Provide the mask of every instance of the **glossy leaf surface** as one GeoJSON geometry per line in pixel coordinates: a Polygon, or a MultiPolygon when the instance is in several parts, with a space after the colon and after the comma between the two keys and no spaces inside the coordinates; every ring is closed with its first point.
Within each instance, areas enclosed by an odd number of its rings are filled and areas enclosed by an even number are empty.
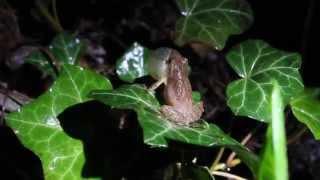
{"type": "Polygon", "coordinates": [[[318,89],[308,89],[303,92],[293,99],[290,104],[292,109],[293,113],[298,120],[303,123],[306,124],[313,134],[315,138],[319,140],[320,138],[320,105],[319,96],[320,90],[318,89]]]}
{"type": "Polygon", "coordinates": [[[147,65],[147,60],[149,57],[149,50],[146,48],[137,43],[134,43],[129,49],[121,58],[117,60],[116,67],[116,72],[120,79],[127,82],[132,82],[137,78],[142,77],[148,74],[147,65]]]}
{"type": "Polygon", "coordinates": [[[244,0],[176,0],[179,6],[183,17],[178,20],[177,25],[178,36],[177,40],[179,44],[184,44],[189,41],[200,41],[210,44],[217,49],[221,49],[224,47],[227,40],[230,35],[242,33],[245,30],[251,25],[253,21],[253,17],[251,9],[248,3],[244,0]]]}
{"type": "Polygon", "coordinates": [[[67,108],[73,105],[84,102],[88,100],[87,95],[92,89],[112,89],[110,82],[102,76],[98,75],[95,73],[75,66],[65,65],[61,74],[48,91],[32,102],[24,106],[17,112],[11,113],[6,117],[8,125],[15,130],[16,134],[24,145],[40,157],[44,169],[45,179],[50,180],[64,179],[67,180],[76,180],[81,179],[81,172],[84,161],[84,155],[81,141],[73,138],[66,134],[61,127],[57,116],[67,108]]]}
{"type": "Polygon", "coordinates": [[[228,105],[236,115],[248,116],[257,120],[262,121],[269,122],[271,118],[270,100],[272,87],[271,79],[275,79],[278,83],[285,103],[286,105],[292,97],[303,90],[303,83],[299,71],[301,60],[299,54],[295,53],[290,53],[278,50],[264,42],[259,40],[249,40],[234,47],[227,55],[228,62],[231,66],[242,79],[234,81],[228,85],[227,89],[228,105]]]}
{"type": "Polygon", "coordinates": [[[53,64],[59,71],[59,66],[63,66],[65,64],[76,64],[79,59],[83,54],[85,50],[85,46],[83,42],[79,39],[72,35],[66,33],[62,33],[58,35],[57,35],[49,46],[49,48],[48,52],[53,59],[49,59],[48,60],[49,56],[42,54],[45,52],[39,51],[35,51],[28,56],[26,60],[27,63],[30,63],[35,65],[44,73],[48,75],[50,75],[54,78],[56,78],[56,75],[54,71],[53,64]],[[52,65],[50,63],[51,61],[52,65]]]}
{"type": "Polygon", "coordinates": [[[264,151],[262,155],[261,162],[259,170],[259,180],[270,180],[268,179],[277,180],[288,180],[288,163],[287,157],[285,125],[284,110],[284,106],[281,95],[280,91],[280,87],[274,82],[274,87],[272,93],[271,100],[272,120],[268,127],[267,132],[266,143],[264,151]]]}
{"type": "Polygon", "coordinates": [[[238,153],[239,157],[253,170],[255,169],[258,162],[257,157],[236,141],[227,135],[215,125],[206,123],[205,120],[191,126],[179,126],[169,121],[164,117],[161,114],[159,110],[160,106],[157,100],[151,92],[139,85],[126,85],[114,90],[103,91],[93,91],[90,97],[98,100],[114,108],[127,109],[135,110],[138,115],[139,122],[143,129],[144,139],[145,143],[155,147],[167,147],[169,139],[186,143],[204,146],[224,146],[229,148],[238,153]]]}
{"type": "Polygon", "coordinates": [[[77,62],[82,54],[84,53],[85,47],[84,43],[73,35],[67,33],[63,33],[56,36],[49,47],[50,50],[58,62],[62,62],[64,64],[77,64],[77,62]]]}

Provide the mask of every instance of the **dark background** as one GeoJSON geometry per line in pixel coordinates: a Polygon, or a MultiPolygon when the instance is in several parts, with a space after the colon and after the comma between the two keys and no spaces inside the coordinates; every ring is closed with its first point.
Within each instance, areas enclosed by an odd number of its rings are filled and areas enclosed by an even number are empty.
{"type": "MultiPolygon", "coordinates": [[[[92,102],[70,110],[61,115],[62,121],[70,116],[76,111],[83,120],[79,126],[87,134],[84,138],[79,134],[68,131],[68,123],[63,126],[71,136],[84,140],[86,154],[88,158],[83,173],[87,175],[100,175],[105,177],[117,179],[124,174],[132,179],[158,179],[162,171],[168,164],[178,159],[178,155],[170,150],[163,151],[147,148],[137,136],[141,136],[141,131],[136,123],[131,124],[132,130],[128,130],[124,133],[117,131],[112,123],[107,126],[99,124],[98,117],[108,116],[112,110],[104,108],[98,103],[92,102]],[[92,122],[87,122],[85,118],[93,120],[94,128],[87,128],[92,122]],[[105,156],[101,154],[112,154],[112,156],[105,156]],[[93,113],[80,114],[84,111],[93,113]],[[108,146],[102,143],[108,141],[108,146]],[[100,148],[90,148],[96,145],[100,148]],[[108,169],[113,173],[107,173],[108,169]],[[102,133],[93,133],[93,131],[102,133]]],[[[240,42],[249,38],[265,40],[273,46],[283,50],[302,53],[302,74],[305,85],[311,87],[320,87],[320,81],[317,63],[318,59],[317,54],[318,49],[319,30],[318,26],[320,9],[319,1],[315,0],[296,1],[284,0],[248,0],[254,12],[255,21],[251,28],[242,35],[232,36],[227,44],[227,49],[240,42]]],[[[121,18],[132,16],[140,5],[149,1],[144,0],[126,1],[122,0],[102,1],[57,1],[62,24],[67,29],[73,29],[77,27],[76,23],[79,22],[79,16],[92,20],[103,19],[100,31],[106,31],[112,35],[116,30],[121,18]]],[[[0,130],[0,179],[42,179],[40,160],[33,153],[23,147],[9,128],[1,125],[0,130]]],[[[312,139],[311,135],[307,134],[297,142],[289,147],[289,155],[291,179],[320,179],[318,168],[320,160],[320,143],[312,139]]],[[[22,34],[33,39],[40,38],[43,45],[48,44],[55,34],[44,21],[40,23],[31,16],[30,11],[34,6],[33,0],[29,2],[16,0],[8,0],[12,7],[16,12],[22,34]]],[[[161,27],[163,13],[171,13],[169,19],[174,19],[174,13],[169,7],[175,7],[170,0],[153,0],[149,2],[157,4],[151,8],[138,11],[142,13],[141,18],[148,22],[155,22],[154,27],[161,27]]],[[[137,40],[150,47],[156,47],[170,43],[158,37],[154,38],[143,29],[138,28],[133,30],[124,29],[120,37],[124,43],[128,45],[132,42],[137,40]]],[[[32,96],[36,96],[42,92],[41,86],[33,81],[39,76],[35,75],[17,88],[22,90],[32,96]]],[[[122,54],[125,48],[117,43],[113,38],[108,36],[102,43],[112,53],[110,59],[114,59],[122,54]]],[[[209,156],[213,151],[201,148],[195,149],[200,157],[200,163],[205,164],[214,157],[209,156]]],[[[1,73],[1,81],[10,78],[12,74],[1,73]]],[[[120,112],[111,112],[116,115],[109,119],[117,119],[120,112]]],[[[240,174],[247,174],[246,170],[239,168],[240,174]]],[[[134,118],[134,113],[128,113],[134,118]]]]}

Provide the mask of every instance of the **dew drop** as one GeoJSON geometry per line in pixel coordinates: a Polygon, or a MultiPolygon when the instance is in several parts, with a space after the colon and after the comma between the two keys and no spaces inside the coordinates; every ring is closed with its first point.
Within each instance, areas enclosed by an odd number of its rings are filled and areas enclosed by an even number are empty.
{"type": "Polygon", "coordinates": [[[19,131],[18,130],[14,130],[14,132],[15,134],[19,134],[19,131]]]}
{"type": "Polygon", "coordinates": [[[80,42],[80,41],[77,37],[75,40],[76,45],[77,44],[81,43],[80,42]]]}
{"type": "Polygon", "coordinates": [[[57,162],[59,158],[57,157],[56,157],[50,162],[49,166],[49,170],[55,170],[56,166],[57,166],[57,162]]]}
{"type": "Polygon", "coordinates": [[[84,70],[83,67],[80,67],[80,70],[83,71],[84,70]]]}

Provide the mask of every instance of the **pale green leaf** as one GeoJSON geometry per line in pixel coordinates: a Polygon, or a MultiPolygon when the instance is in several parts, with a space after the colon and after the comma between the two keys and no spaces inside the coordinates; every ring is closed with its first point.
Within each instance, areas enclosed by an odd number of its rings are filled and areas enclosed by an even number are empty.
{"type": "Polygon", "coordinates": [[[298,120],[303,123],[306,124],[313,134],[316,139],[319,140],[320,138],[320,108],[319,93],[319,89],[308,89],[303,92],[297,96],[290,102],[293,113],[298,120]]]}
{"type": "Polygon", "coordinates": [[[116,72],[120,79],[127,82],[132,82],[137,78],[142,77],[148,74],[147,65],[147,61],[149,57],[149,50],[146,48],[135,42],[122,57],[117,60],[116,65],[116,72]]]}
{"type": "Polygon", "coordinates": [[[271,112],[270,99],[272,87],[271,79],[275,79],[279,83],[281,94],[286,105],[292,97],[303,90],[303,83],[299,71],[301,59],[298,53],[290,53],[278,50],[264,42],[259,40],[249,40],[234,47],[227,55],[227,61],[242,79],[234,81],[228,85],[227,89],[228,105],[236,115],[248,116],[257,120],[268,122],[271,118],[271,112]]]}
{"type": "Polygon", "coordinates": [[[24,106],[17,112],[11,113],[6,117],[8,125],[13,128],[22,143],[40,157],[43,167],[46,180],[76,180],[81,179],[81,172],[84,161],[84,157],[82,144],[80,140],[74,139],[66,134],[61,127],[57,116],[67,108],[73,105],[84,102],[88,100],[87,95],[92,89],[111,89],[112,87],[110,83],[106,78],[88,70],[84,70],[83,68],[65,64],[63,67],[61,74],[48,91],[32,102],[24,106]]]}
{"type": "Polygon", "coordinates": [[[151,92],[139,85],[125,85],[113,90],[107,90],[93,91],[90,96],[91,97],[100,101],[114,108],[127,109],[131,109],[137,111],[139,122],[143,130],[144,142],[154,147],[168,147],[168,139],[201,146],[224,146],[229,148],[238,153],[239,157],[254,171],[258,162],[257,157],[236,141],[226,134],[215,125],[206,123],[205,121],[201,121],[193,126],[179,126],[169,121],[161,115],[159,110],[160,106],[157,100],[151,92]]]}
{"type": "Polygon", "coordinates": [[[230,35],[242,33],[245,30],[251,25],[253,21],[253,17],[251,9],[248,3],[244,0],[176,0],[181,10],[183,17],[178,20],[177,25],[177,30],[178,36],[177,40],[179,44],[183,44],[189,41],[201,41],[210,44],[217,49],[221,49],[224,47],[227,40],[230,35]]]}

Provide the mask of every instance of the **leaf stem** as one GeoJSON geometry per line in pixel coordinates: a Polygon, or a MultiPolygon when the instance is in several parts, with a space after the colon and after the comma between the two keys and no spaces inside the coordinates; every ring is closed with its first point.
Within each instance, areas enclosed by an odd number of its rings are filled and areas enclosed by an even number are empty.
{"type": "Polygon", "coordinates": [[[295,142],[306,132],[307,128],[308,127],[303,126],[305,127],[303,127],[299,130],[298,131],[298,132],[292,135],[288,138],[287,143],[289,145],[295,142]]]}
{"type": "Polygon", "coordinates": [[[58,65],[59,67],[59,64],[55,57],[53,56],[51,52],[46,49],[47,48],[40,47],[39,49],[42,53],[48,57],[49,58],[46,58],[50,66],[52,67],[55,74],[57,76],[59,75],[59,71],[57,67],[58,65]]]}
{"type": "MultiPolygon", "coordinates": [[[[234,162],[234,159],[236,155],[236,153],[234,152],[232,152],[227,159],[226,163],[228,167],[233,167],[235,166],[233,160],[234,162]]],[[[244,145],[250,140],[252,136],[252,132],[249,132],[244,138],[241,142],[242,145],[244,145]]],[[[236,166],[238,164],[237,162],[236,166]]]]}
{"type": "Polygon", "coordinates": [[[242,180],[247,180],[246,178],[240,177],[240,176],[225,172],[217,171],[211,171],[211,174],[214,175],[229,178],[227,179],[242,180]]]}
{"type": "Polygon", "coordinates": [[[223,147],[224,148],[220,148],[220,149],[216,157],[216,158],[212,164],[210,168],[211,171],[213,171],[220,161],[224,152],[225,148],[223,147]]]}
{"type": "Polygon", "coordinates": [[[37,1],[36,3],[40,12],[47,20],[52,27],[54,31],[59,32],[63,32],[63,29],[59,22],[57,22],[57,20],[49,13],[48,8],[44,6],[41,2],[37,1]]]}

